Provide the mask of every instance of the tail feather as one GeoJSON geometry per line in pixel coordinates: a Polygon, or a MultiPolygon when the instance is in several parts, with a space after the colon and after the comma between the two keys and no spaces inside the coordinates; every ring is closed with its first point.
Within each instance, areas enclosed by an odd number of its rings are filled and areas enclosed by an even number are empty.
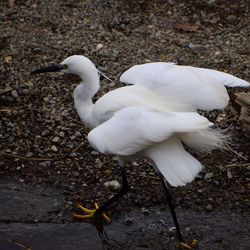
{"type": "Polygon", "coordinates": [[[148,148],[146,153],[153,162],[156,167],[163,175],[166,180],[173,186],[181,186],[185,185],[193,180],[200,171],[201,171],[202,167],[201,163],[185,150],[180,140],[177,136],[173,136],[166,141],[159,144],[155,145],[149,149],[148,148]]]}
{"type": "Polygon", "coordinates": [[[185,144],[192,149],[196,151],[205,152],[203,151],[208,152],[216,148],[218,148],[223,149],[228,141],[229,140],[229,136],[227,135],[223,135],[221,130],[217,129],[209,129],[205,130],[199,130],[194,132],[190,132],[179,134],[179,136],[184,144],[185,144]]]}

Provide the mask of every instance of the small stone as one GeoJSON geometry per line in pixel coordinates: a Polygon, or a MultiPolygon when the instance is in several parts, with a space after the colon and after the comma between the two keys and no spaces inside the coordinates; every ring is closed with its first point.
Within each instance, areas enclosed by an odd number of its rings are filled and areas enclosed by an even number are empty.
{"type": "Polygon", "coordinates": [[[238,18],[234,15],[228,15],[226,18],[227,21],[231,23],[235,22],[237,19],[238,18]]]}
{"type": "Polygon", "coordinates": [[[50,131],[49,130],[46,130],[42,131],[41,135],[44,136],[46,136],[50,134],[50,131]]]}
{"type": "Polygon", "coordinates": [[[214,173],[211,172],[207,173],[204,177],[205,181],[206,180],[210,179],[213,175],[213,174],[214,173]]]}
{"type": "Polygon", "coordinates": [[[74,177],[78,177],[80,175],[79,172],[75,171],[72,172],[74,173],[72,173],[74,177]]]}
{"type": "Polygon", "coordinates": [[[42,137],[39,135],[38,134],[35,138],[34,142],[36,142],[34,143],[38,145],[41,144],[42,140],[42,137]]]}
{"type": "Polygon", "coordinates": [[[219,51],[215,51],[214,55],[217,56],[218,56],[222,53],[219,51]]]}
{"type": "Polygon", "coordinates": [[[104,46],[103,44],[99,43],[98,45],[97,43],[96,49],[97,51],[101,50],[104,46]]]}
{"type": "Polygon", "coordinates": [[[33,155],[33,153],[32,152],[28,152],[26,155],[26,157],[32,157],[33,155]]]}
{"type": "Polygon", "coordinates": [[[54,145],[52,145],[51,150],[52,151],[54,152],[58,152],[58,150],[56,146],[54,145]]]}
{"type": "Polygon", "coordinates": [[[51,165],[51,161],[42,161],[44,162],[41,162],[37,165],[44,167],[49,167],[51,165]]]}
{"type": "Polygon", "coordinates": [[[78,131],[76,132],[75,133],[76,138],[77,137],[81,137],[83,135],[78,131]]]}
{"type": "Polygon", "coordinates": [[[149,210],[148,210],[144,208],[142,208],[141,211],[144,215],[149,215],[150,214],[149,210]]]}
{"type": "Polygon", "coordinates": [[[11,63],[12,61],[12,56],[6,56],[5,59],[6,64],[7,63],[11,63]]]}
{"type": "Polygon", "coordinates": [[[99,155],[100,153],[94,150],[90,152],[92,153],[90,154],[95,155],[99,155]]]}
{"type": "Polygon", "coordinates": [[[55,143],[59,142],[60,138],[57,136],[53,138],[52,141],[53,142],[55,143]]]}
{"type": "Polygon", "coordinates": [[[108,188],[115,190],[118,190],[121,186],[119,182],[115,180],[111,181],[108,181],[104,183],[104,185],[107,189],[108,188]]]}
{"type": "Polygon", "coordinates": [[[115,83],[113,82],[112,81],[109,85],[110,88],[115,87],[115,83]]]}
{"type": "Polygon", "coordinates": [[[176,231],[176,227],[170,227],[169,230],[169,232],[175,232],[176,231]]]}
{"type": "Polygon", "coordinates": [[[64,136],[65,138],[65,132],[61,131],[60,133],[59,131],[59,136],[63,138],[64,136]]]}
{"type": "Polygon", "coordinates": [[[102,168],[104,164],[101,160],[97,158],[95,161],[95,163],[96,167],[101,168],[102,168]]]}
{"type": "Polygon", "coordinates": [[[128,225],[130,225],[134,223],[134,220],[131,218],[129,217],[125,219],[125,223],[128,225]]]}
{"type": "Polygon", "coordinates": [[[132,166],[137,167],[140,165],[136,162],[132,162],[132,166]]]}
{"type": "Polygon", "coordinates": [[[208,204],[206,208],[208,212],[209,211],[212,211],[213,210],[213,206],[210,204],[208,204]]]}
{"type": "Polygon", "coordinates": [[[227,170],[227,175],[228,179],[231,179],[233,177],[231,171],[229,170],[227,170]]]}
{"type": "Polygon", "coordinates": [[[17,91],[16,90],[12,90],[11,93],[12,97],[17,98],[19,96],[17,91]]]}

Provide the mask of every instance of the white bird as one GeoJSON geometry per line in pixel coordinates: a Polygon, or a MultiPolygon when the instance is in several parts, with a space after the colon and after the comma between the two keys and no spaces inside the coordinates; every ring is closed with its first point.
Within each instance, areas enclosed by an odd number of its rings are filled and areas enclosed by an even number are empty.
{"type": "Polygon", "coordinates": [[[218,71],[160,62],[133,66],[121,75],[120,81],[133,85],[119,88],[109,92],[93,103],[92,98],[98,91],[100,86],[99,79],[100,73],[92,62],[84,56],[74,55],[65,59],[61,64],[35,70],[32,73],[38,73],[58,71],[78,75],[81,79],[81,83],[74,89],[74,101],[77,112],[82,122],[91,129],[88,138],[90,144],[101,153],[117,155],[121,167],[123,182],[121,189],[117,194],[100,207],[96,204],[96,210],[90,210],[78,205],[87,215],[75,215],[75,217],[84,219],[96,217],[102,215],[108,220],[104,212],[111,204],[127,191],[128,187],[124,166],[127,161],[132,159],[145,158],[149,160],[159,174],[163,183],[176,228],[179,241],[183,241],[172,203],[170,194],[167,189],[165,180],[174,187],[185,185],[193,180],[202,168],[202,164],[185,149],[185,145],[194,150],[210,150],[217,147],[223,147],[223,137],[218,131],[211,128],[212,123],[206,118],[198,114],[197,109],[210,110],[223,108],[228,104],[229,98],[227,91],[224,85],[233,87],[238,86],[248,87],[249,83],[231,75],[218,71]]]}

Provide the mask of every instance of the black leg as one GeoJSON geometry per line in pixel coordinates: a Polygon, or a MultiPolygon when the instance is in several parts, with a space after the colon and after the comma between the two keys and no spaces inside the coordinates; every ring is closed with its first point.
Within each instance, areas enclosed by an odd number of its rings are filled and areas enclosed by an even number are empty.
{"type": "Polygon", "coordinates": [[[107,210],[109,206],[119,199],[121,197],[127,192],[129,187],[128,184],[125,168],[122,166],[120,166],[121,173],[122,177],[122,184],[121,188],[117,194],[116,194],[112,197],[106,202],[96,210],[95,215],[99,216],[100,215],[107,210]]]}
{"type": "Polygon", "coordinates": [[[161,173],[159,173],[164,189],[167,200],[170,210],[175,226],[177,234],[177,235],[179,242],[184,242],[183,239],[180,229],[176,214],[173,202],[173,200],[172,196],[169,191],[164,177],[161,173]]]}

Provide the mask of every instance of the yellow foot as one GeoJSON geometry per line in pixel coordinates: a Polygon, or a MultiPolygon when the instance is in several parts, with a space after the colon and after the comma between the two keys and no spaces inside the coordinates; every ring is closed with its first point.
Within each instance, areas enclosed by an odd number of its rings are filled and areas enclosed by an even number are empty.
{"type": "MultiPolygon", "coordinates": [[[[77,208],[81,209],[85,214],[84,215],[73,213],[73,218],[85,220],[90,219],[94,219],[95,213],[99,207],[97,203],[95,203],[95,209],[88,209],[84,207],[80,204],[77,205],[77,208]]],[[[102,213],[102,217],[106,222],[110,223],[111,221],[111,219],[107,216],[105,212],[102,213]]]]}
{"type": "Polygon", "coordinates": [[[197,247],[198,245],[198,241],[196,240],[194,240],[189,244],[182,242],[178,245],[180,245],[180,248],[191,250],[197,247]]]}

